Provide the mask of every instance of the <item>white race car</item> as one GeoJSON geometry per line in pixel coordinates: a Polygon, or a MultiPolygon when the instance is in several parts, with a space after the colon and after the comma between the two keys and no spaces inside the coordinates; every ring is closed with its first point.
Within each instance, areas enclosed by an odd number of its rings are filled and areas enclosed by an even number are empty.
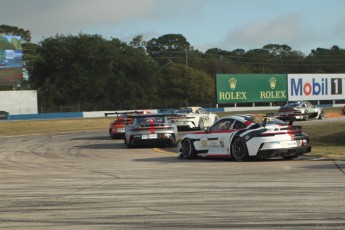
{"type": "Polygon", "coordinates": [[[169,117],[169,121],[170,120],[176,124],[178,128],[182,128],[197,129],[202,130],[207,127],[209,127],[219,120],[219,119],[218,115],[210,112],[207,112],[204,108],[200,107],[188,107],[184,108],[178,109],[172,112],[178,116],[169,117]]]}
{"type": "Polygon", "coordinates": [[[236,161],[244,161],[249,159],[249,157],[265,158],[276,157],[282,157],[285,159],[292,159],[311,151],[311,146],[309,142],[309,136],[303,132],[301,126],[292,126],[292,119],[289,124],[275,123],[274,119],[268,122],[267,118],[251,116],[239,116],[233,115],[222,118],[205,131],[199,131],[184,136],[179,144],[178,150],[180,158],[189,159],[199,157],[228,157],[236,161]]]}
{"type": "Polygon", "coordinates": [[[279,108],[277,115],[277,118],[282,120],[289,119],[291,118],[289,117],[293,117],[297,120],[308,120],[309,118],[313,118],[324,119],[325,115],[324,109],[315,105],[314,106],[311,102],[305,101],[292,101],[294,102],[289,102],[279,108]]]}

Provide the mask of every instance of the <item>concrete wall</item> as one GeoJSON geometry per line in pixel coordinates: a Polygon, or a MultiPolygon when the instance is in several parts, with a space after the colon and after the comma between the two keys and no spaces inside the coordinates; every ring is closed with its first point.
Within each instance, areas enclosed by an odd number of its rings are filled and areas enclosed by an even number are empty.
{"type": "Polygon", "coordinates": [[[0,91],[0,111],[5,111],[9,113],[11,115],[32,114],[37,114],[38,112],[37,91],[35,90],[14,90],[12,91],[0,91]]]}

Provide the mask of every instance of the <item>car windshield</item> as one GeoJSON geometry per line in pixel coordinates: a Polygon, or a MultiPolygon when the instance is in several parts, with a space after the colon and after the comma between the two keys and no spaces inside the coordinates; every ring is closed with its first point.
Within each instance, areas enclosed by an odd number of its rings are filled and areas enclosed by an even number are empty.
{"type": "Polygon", "coordinates": [[[286,108],[290,108],[294,107],[299,106],[304,103],[300,102],[302,101],[298,101],[294,102],[289,102],[282,107],[286,108]]]}

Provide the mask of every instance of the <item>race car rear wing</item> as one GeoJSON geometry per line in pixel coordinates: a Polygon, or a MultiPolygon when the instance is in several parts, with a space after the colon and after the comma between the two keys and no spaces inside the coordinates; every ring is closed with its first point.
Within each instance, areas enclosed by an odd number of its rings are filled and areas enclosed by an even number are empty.
{"type": "Polygon", "coordinates": [[[127,112],[116,112],[104,113],[106,118],[107,117],[109,116],[107,115],[116,115],[118,117],[120,115],[127,115],[127,117],[132,114],[144,114],[145,111],[129,111],[127,112]]]}
{"type": "MultiPolygon", "coordinates": [[[[151,118],[153,118],[152,120],[154,120],[154,118],[158,118],[166,117],[168,121],[169,119],[170,118],[175,116],[179,116],[175,114],[140,114],[138,115],[133,115],[127,116],[127,119],[142,118],[148,118],[148,120],[151,118]]],[[[142,126],[145,126],[146,122],[140,122],[141,127],[142,126]]],[[[157,122],[156,120],[156,124],[160,123],[161,124],[165,123],[166,122],[159,121],[157,122]]]]}
{"type": "MultiPolygon", "coordinates": [[[[301,128],[301,126],[293,126],[294,120],[295,122],[295,118],[294,116],[290,116],[289,122],[287,126],[291,128],[292,127],[296,127],[301,128]]],[[[274,116],[270,116],[266,114],[264,117],[263,122],[262,120],[262,125],[264,128],[267,124],[268,120],[270,117],[274,117],[277,118],[274,116]]]]}
{"type": "Polygon", "coordinates": [[[176,114],[140,114],[138,115],[130,115],[126,117],[129,118],[142,118],[157,117],[167,117],[176,116],[180,116],[176,114]]]}

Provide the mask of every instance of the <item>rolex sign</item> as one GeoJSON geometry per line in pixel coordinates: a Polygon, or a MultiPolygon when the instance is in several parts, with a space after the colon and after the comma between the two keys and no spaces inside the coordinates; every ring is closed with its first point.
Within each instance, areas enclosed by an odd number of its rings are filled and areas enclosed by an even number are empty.
{"type": "Polygon", "coordinates": [[[287,74],[216,74],[216,84],[217,102],[218,104],[225,103],[235,103],[258,102],[275,102],[286,101],[288,100],[287,85],[287,74]]]}

